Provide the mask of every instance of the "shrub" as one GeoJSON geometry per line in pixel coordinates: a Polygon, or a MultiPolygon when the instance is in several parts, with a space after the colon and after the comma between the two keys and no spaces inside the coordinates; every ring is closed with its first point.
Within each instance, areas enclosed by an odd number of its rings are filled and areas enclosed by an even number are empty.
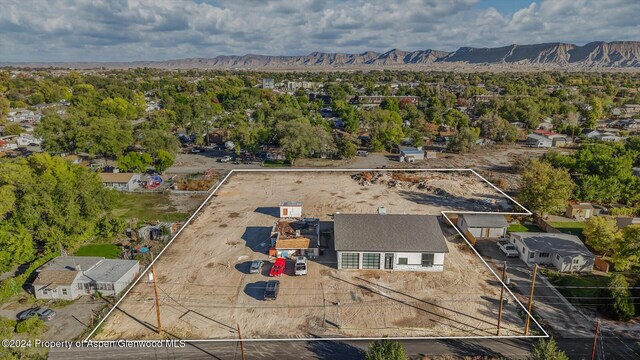
{"type": "Polygon", "coordinates": [[[34,336],[39,336],[45,331],[46,327],[43,320],[42,320],[36,316],[31,317],[18,323],[15,328],[17,333],[26,334],[24,333],[34,336]]]}
{"type": "Polygon", "coordinates": [[[394,342],[387,339],[382,340],[371,343],[365,355],[366,360],[407,360],[408,357],[402,344],[398,342],[394,342]]]}

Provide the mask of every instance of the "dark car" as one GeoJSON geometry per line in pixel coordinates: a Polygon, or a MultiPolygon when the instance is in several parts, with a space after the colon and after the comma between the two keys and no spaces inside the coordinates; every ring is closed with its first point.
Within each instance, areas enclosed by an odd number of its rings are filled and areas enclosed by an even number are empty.
{"type": "Polygon", "coordinates": [[[277,298],[279,290],[279,286],[280,282],[277,280],[269,280],[266,286],[264,295],[264,299],[265,301],[270,300],[274,300],[277,298]]]}
{"type": "Polygon", "coordinates": [[[47,308],[38,307],[30,309],[20,312],[17,316],[17,320],[25,320],[29,318],[34,316],[38,316],[41,320],[45,321],[49,321],[55,319],[56,315],[55,311],[47,308]]]}

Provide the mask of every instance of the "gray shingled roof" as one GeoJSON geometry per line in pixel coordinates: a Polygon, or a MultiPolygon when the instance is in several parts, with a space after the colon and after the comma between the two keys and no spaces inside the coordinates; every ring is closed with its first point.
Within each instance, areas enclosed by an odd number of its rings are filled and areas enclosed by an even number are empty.
{"type": "Polygon", "coordinates": [[[577,236],[569,234],[559,233],[529,232],[515,232],[510,234],[521,239],[529,249],[531,251],[556,253],[563,257],[569,256],[582,255],[588,257],[594,257],[594,256],[577,236]]]}
{"type": "Polygon", "coordinates": [[[449,251],[437,216],[430,215],[374,214],[336,214],[334,217],[335,251],[412,252],[428,252],[445,253],[449,251]]]}
{"type": "Polygon", "coordinates": [[[464,218],[469,227],[476,228],[505,228],[510,226],[503,215],[491,214],[459,214],[460,217],[464,218]]]}

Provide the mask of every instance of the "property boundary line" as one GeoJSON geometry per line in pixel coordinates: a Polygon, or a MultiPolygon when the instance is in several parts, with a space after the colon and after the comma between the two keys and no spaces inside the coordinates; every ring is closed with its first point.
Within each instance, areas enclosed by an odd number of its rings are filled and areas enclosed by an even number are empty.
{"type": "MultiPolygon", "coordinates": [[[[522,205],[472,169],[468,168],[456,168],[452,169],[444,168],[428,168],[374,169],[316,168],[282,169],[232,169],[215,185],[210,189],[210,193],[189,218],[185,222],[164,247],[134,281],[83,341],[84,343],[91,342],[91,338],[139,281],[150,271],[151,267],[199,213],[220,188],[234,173],[253,172],[361,172],[365,171],[378,172],[419,172],[423,171],[446,172],[470,172],[485,182],[492,188],[524,210],[526,212],[498,212],[466,211],[441,211],[442,215],[462,237],[484,264],[509,293],[545,335],[512,335],[462,336],[393,337],[349,337],[273,338],[243,339],[242,341],[253,342],[278,341],[346,341],[361,340],[368,341],[385,339],[396,340],[442,340],[447,339],[451,340],[462,339],[524,339],[549,338],[548,334],[538,322],[517,298],[509,288],[488,264],[449,218],[446,213],[467,214],[531,215],[533,214],[522,205]]],[[[238,339],[183,339],[187,343],[210,342],[236,342],[238,339]]],[[[134,342],[143,342],[147,340],[127,340],[134,342]]]]}

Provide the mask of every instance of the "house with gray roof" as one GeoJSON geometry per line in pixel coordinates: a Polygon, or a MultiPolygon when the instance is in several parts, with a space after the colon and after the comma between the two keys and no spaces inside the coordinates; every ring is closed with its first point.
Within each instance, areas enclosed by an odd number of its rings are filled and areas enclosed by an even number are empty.
{"type": "Polygon", "coordinates": [[[449,252],[438,216],[428,215],[377,214],[334,214],[334,245],[337,255],[339,269],[376,269],[400,271],[443,271],[445,254],[449,252]]]}
{"type": "Polygon", "coordinates": [[[135,260],[107,259],[101,257],[79,256],[60,256],[51,260],[37,270],[37,276],[32,284],[34,294],[37,299],[56,299],[73,300],[83,295],[89,295],[99,292],[104,296],[115,296],[124,290],[134,279],[139,272],[139,262],[135,260]]]}
{"type": "Polygon", "coordinates": [[[514,245],[520,254],[520,259],[529,264],[537,263],[540,264],[549,264],[555,266],[560,272],[590,272],[593,268],[595,259],[595,255],[589,251],[583,243],[577,236],[563,233],[525,232],[515,232],[510,234],[510,240],[514,245]]]}
{"type": "Polygon", "coordinates": [[[457,219],[456,224],[460,231],[467,236],[471,234],[473,238],[498,238],[505,235],[509,225],[504,216],[499,214],[460,214],[457,219]]]}

